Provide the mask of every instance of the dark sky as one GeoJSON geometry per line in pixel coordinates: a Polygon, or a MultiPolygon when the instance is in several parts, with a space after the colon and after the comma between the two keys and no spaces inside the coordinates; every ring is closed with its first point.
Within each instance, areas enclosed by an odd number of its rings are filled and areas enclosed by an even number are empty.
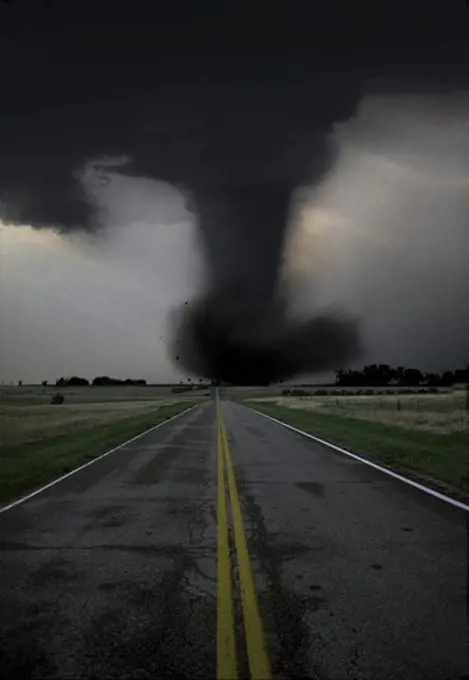
{"type": "MultiPolygon", "coordinates": [[[[368,359],[421,363],[438,368],[463,362],[469,339],[469,320],[461,307],[468,303],[469,277],[459,254],[469,249],[467,206],[463,195],[469,175],[468,130],[465,126],[469,69],[469,10],[462,0],[411,0],[389,3],[332,1],[273,3],[173,2],[163,7],[140,0],[123,4],[102,0],[73,2],[12,0],[0,6],[0,218],[12,227],[3,230],[1,306],[12,330],[29,326],[43,339],[41,351],[50,370],[61,370],[48,356],[53,348],[43,329],[55,321],[54,304],[44,303],[37,318],[24,300],[41,286],[32,266],[21,267],[23,296],[13,298],[4,291],[18,285],[19,267],[6,266],[12,230],[31,224],[47,239],[51,229],[64,234],[70,251],[70,234],[97,233],[99,244],[86,251],[90,257],[105,257],[115,287],[119,269],[101,240],[113,241],[125,229],[148,246],[141,249],[127,236],[121,256],[130,262],[138,250],[146,253],[132,271],[149,270],[143,299],[161,296],[161,284],[152,283],[148,248],[154,248],[156,263],[159,239],[167,238],[157,223],[178,225],[198,219],[200,243],[209,266],[187,289],[211,279],[220,283],[239,277],[254,294],[270,296],[277,280],[279,256],[287,235],[285,223],[296,187],[309,185],[316,206],[363,226],[346,238],[334,225],[322,239],[326,253],[321,276],[304,271],[297,294],[308,300],[321,295],[316,276],[323,280],[324,298],[360,315],[368,359]],[[371,206],[370,183],[383,173],[380,190],[379,206],[371,206]],[[103,202],[101,192],[116,181],[127,200],[117,204],[117,190],[103,202]],[[128,158],[113,170],[98,168],[104,158],[128,158]],[[402,182],[406,172],[431,175],[431,179],[402,182]],[[85,181],[94,171],[98,188],[90,192],[85,181]],[[187,198],[185,202],[161,181],[173,185],[187,198]],[[458,175],[461,185],[447,186],[449,176],[458,175]],[[375,325],[376,309],[390,308],[375,325]],[[370,153],[382,161],[370,171],[370,153]],[[369,178],[357,183],[359,167],[369,178]],[[147,232],[135,229],[136,222],[147,224],[147,232]],[[129,205],[136,206],[128,219],[123,216],[129,205]],[[157,181],[152,192],[147,180],[157,181]]],[[[19,366],[33,366],[30,345],[15,349],[10,329],[0,336],[2,374],[14,378],[19,366]]],[[[110,302],[112,294],[102,296],[102,323],[108,327],[135,305],[123,294],[122,309],[110,302]]],[[[79,328],[70,323],[74,335],[56,342],[74,347],[72,355],[64,351],[63,363],[73,360],[84,371],[95,367],[80,355],[79,328]]],[[[153,362],[150,348],[143,364],[135,361],[129,336],[114,361],[142,371],[153,362]]],[[[176,237],[171,251],[175,270],[188,267],[176,254],[184,249],[176,237]]],[[[98,357],[111,339],[103,327],[101,340],[93,339],[98,357]]],[[[160,353],[149,373],[165,374],[165,357],[160,353]]],[[[167,307],[184,299],[183,287],[167,299],[167,307]]],[[[61,295],[50,281],[42,299],[61,295]]],[[[80,328],[88,327],[86,309],[82,309],[80,328]]],[[[70,301],[78,286],[70,283],[70,301]]]]}

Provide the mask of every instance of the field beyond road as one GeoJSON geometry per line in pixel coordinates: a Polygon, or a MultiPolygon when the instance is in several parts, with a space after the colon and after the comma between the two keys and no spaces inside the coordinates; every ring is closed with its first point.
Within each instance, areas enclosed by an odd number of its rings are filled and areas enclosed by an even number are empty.
{"type": "Polygon", "coordinates": [[[373,396],[312,396],[301,399],[296,397],[274,397],[245,400],[246,404],[260,411],[337,445],[408,475],[419,478],[426,483],[465,500],[469,498],[469,415],[464,409],[464,393],[450,392],[446,394],[421,394],[398,396],[377,395],[373,396]]]}

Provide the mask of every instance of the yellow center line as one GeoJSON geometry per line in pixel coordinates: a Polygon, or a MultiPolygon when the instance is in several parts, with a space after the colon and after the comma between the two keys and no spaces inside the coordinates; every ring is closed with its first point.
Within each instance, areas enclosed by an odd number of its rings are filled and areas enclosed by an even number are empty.
{"type": "Polygon", "coordinates": [[[238,565],[247,652],[251,678],[255,680],[270,680],[272,676],[260,612],[249,554],[243,520],[228,441],[222,411],[221,405],[218,405],[218,418],[222,441],[226,466],[228,488],[232,514],[235,544],[238,565]]]}
{"type": "Polygon", "coordinates": [[[217,468],[218,488],[217,511],[217,654],[217,680],[236,680],[237,675],[232,589],[231,566],[229,548],[228,523],[226,501],[222,435],[218,404],[217,405],[217,468]]]}

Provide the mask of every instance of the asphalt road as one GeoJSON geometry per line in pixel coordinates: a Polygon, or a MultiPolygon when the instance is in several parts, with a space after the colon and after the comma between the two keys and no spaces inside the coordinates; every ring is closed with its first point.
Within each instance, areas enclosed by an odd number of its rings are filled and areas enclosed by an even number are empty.
{"type": "Polygon", "coordinates": [[[235,662],[240,677],[249,677],[250,667],[274,678],[355,679],[378,680],[399,678],[460,680],[469,677],[467,594],[467,514],[358,462],[292,432],[239,405],[223,402],[223,424],[217,427],[217,406],[211,401],[148,434],[0,516],[0,679],[7,680],[30,678],[221,678],[235,662]],[[230,658],[230,639],[235,645],[235,659],[230,658]]]}

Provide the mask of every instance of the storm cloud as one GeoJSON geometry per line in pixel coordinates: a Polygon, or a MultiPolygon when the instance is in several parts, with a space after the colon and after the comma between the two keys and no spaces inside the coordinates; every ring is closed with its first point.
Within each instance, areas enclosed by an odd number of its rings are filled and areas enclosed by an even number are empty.
{"type": "Polygon", "coordinates": [[[7,105],[0,117],[0,198],[2,221],[69,233],[79,230],[94,233],[105,223],[83,180],[93,161],[104,185],[109,170],[105,158],[126,157],[113,172],[171,183],[184,195],[196,221],[206,265],[203,293],[178,318],[174,353],[187,369],[218,379],[237,380],[230,366],[236,365],[243,381],[281,379],[309,369],[331,368],[354,357],[359,347],[358,332],[349,314],[295,320],[291,312],[293,290],[285,290],[279,277],[297,188],[318,185],[333,169],[337,154],[330,140],[336,125],[355,117],[364,92],[401,94],[410,91],[441,93],[464,87],[468,53],[465,41],[467,18],[463,4],[436,2],[394,3],[384,12],[372,3],[293,3],[273,9],[203,3],[162,10],[157,16],[147,3],[135,2],[130,10],[105,2],[38,5],[2,8],[2,64],[9,64],[1,84],[7,105]]]}

